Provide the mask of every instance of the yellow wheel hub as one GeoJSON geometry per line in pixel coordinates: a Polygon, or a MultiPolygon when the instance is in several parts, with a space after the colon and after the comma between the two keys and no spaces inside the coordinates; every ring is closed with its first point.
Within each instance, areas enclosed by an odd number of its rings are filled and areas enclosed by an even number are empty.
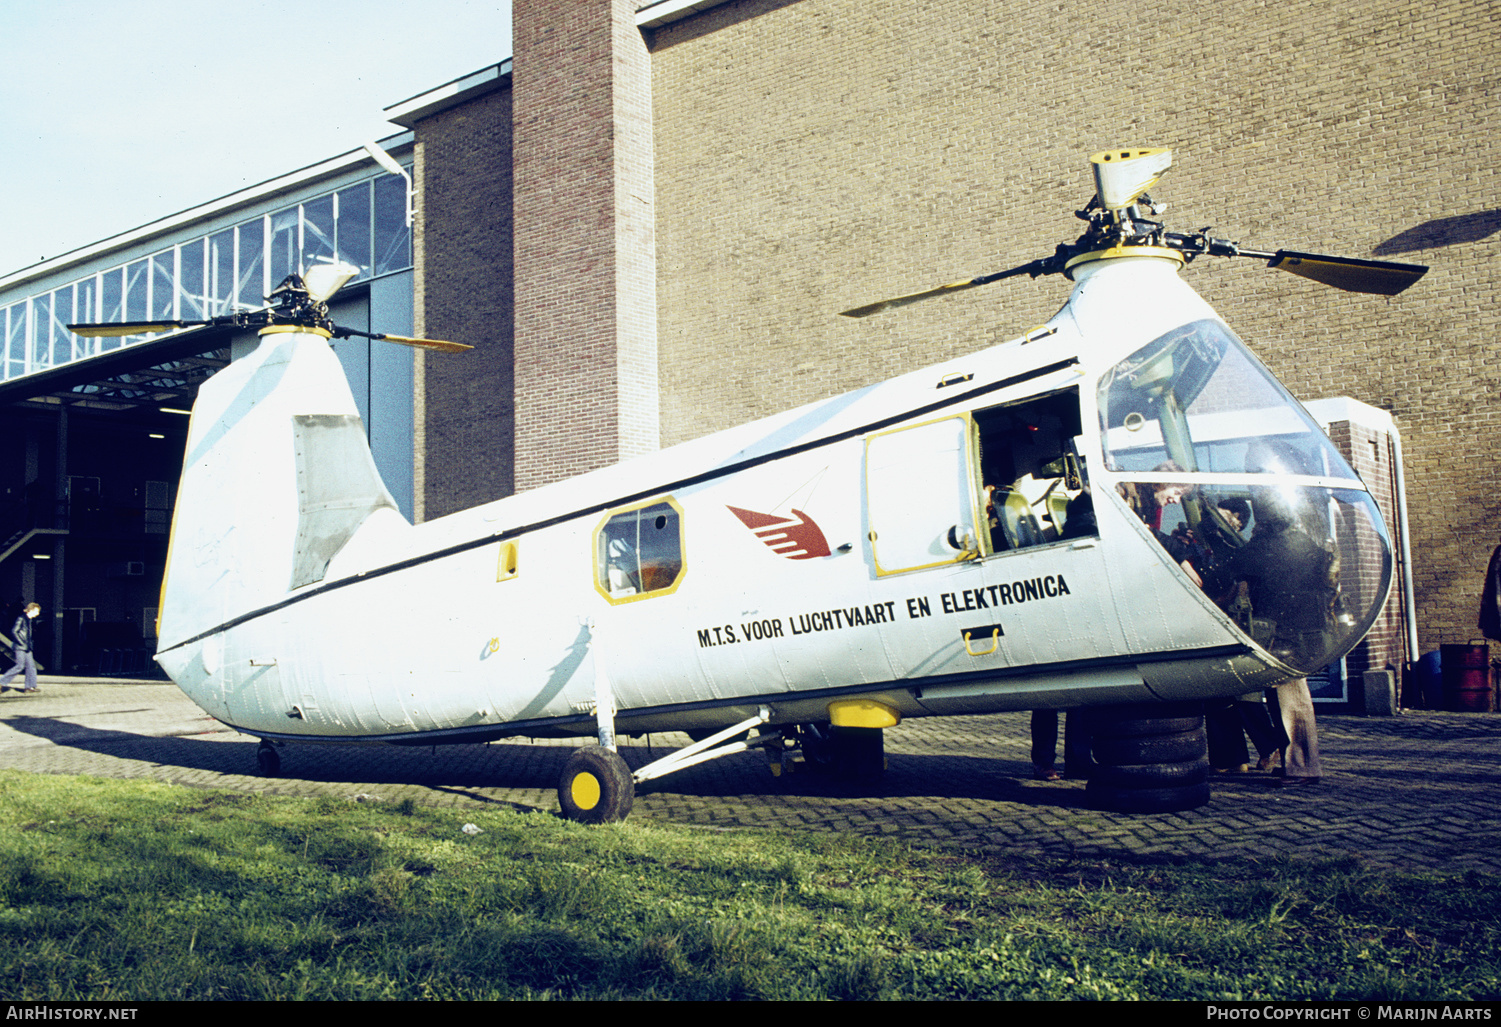
{"type": "Polygon", "coordinates": [[[601,792],[600,782],[592,773],[583,772],[576,775],[572,780],[570,787],[571,798],[579,810],[591,810],[600,802],[601,792]]]}

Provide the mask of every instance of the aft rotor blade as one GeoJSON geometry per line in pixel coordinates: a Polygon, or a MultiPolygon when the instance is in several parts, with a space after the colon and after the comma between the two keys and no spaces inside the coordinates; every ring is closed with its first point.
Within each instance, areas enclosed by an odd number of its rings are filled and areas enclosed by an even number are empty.
{"type": "Polygon", "coordinates": [[[861,318],[906,305],[984,285],[1006,278],[1026,274],[1034,277],[1053,272],[1056,261],[1052,258],[1043,258],[1004,271],[944,285],[916,294],[884,300],[867,305],[840,312],[841,316],[861,318]]]}
{"type": "Polygon", "coordinates": [[[450,341],[407,337],[384,334],[372,334],[370,338],[392,342],[417,348],[446,353],[457,353],[472,350],[474,346],[450,341]]]}
{"type": "Polygon", "coordinates": [[[107,323],[84,323],[67,325],[68,331],[83,337],[113,337],[143,334],[153,334],[180,328],[203,326],[211,322],[203,321],[158,320],[154,321],[134,321],[107,323]]]}
{"type": "Polygon", "coordinates": [[[1256,254],[1241,250],[1242,256],[1264,256],[1269,258],[1268,266],[1346,291],[1371,294],[1388,295],[1398,294],[1419,280],[1428,270],[1427,266],[1392,262],[1374,261],[1284,250],[1279,250],[1274,254],[1256,254]]]}

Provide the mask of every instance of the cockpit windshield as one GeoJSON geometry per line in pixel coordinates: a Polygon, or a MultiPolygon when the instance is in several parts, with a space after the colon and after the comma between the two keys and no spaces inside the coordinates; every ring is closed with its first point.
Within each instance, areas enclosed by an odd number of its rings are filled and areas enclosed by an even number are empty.
{"type": "Polygon", "coordinates": [[[1385,601],[1391,578],[1391,548],[1378,509],[1353,470],[1309,416],[1232,333],[1216,320],[1201,320],[1175,329],[1128,357],[1100,379],[1098,398],[1105,467],[1116,473],[1117,490],[1173,560],[1255,642],[1298,671],[1311,674],[1342,656],[1362,638],[1385,601]]]}
{"type": "Polygon", "coordinates": [[[1148,471],[1171,459],[1185,472],[1263,472],[1267,454],[1254,444],[1273,437],[1280,443],[1279,452],[1288,465],[1278,471],[1355,480],[1357,476],[1311,418],[1254,356],[1221,322],[1203,319],[1173,330],[1127,358],[1105,375],[1099,386],[1099,403],[1106,468],[1119,471],[1148,471]]]}

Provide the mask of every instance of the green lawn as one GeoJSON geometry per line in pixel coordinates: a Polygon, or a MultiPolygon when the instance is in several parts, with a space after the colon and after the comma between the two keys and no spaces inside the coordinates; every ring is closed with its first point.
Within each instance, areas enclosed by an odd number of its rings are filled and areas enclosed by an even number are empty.
{"type": "Polygon", "coordinates": [[[861,998],[1456,999],[1501,997],[1501,901],[1494,883],[1477,874],[1442,877],[1366,869],[1353,860],[1180,861],[1155,863],[966,855],[850,836],[719,831],[635,822],[589,829],[540,813],[458,811],[327,799],[312,800],[0,771],[0,991],[11,1000],[646,998],[861,998]]]}

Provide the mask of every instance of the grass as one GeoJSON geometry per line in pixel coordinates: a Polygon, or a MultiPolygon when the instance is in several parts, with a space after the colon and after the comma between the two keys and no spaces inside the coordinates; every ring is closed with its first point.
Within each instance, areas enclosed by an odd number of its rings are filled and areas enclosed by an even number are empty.
{"type": "Polygon", "coordinates": [[[724,832],[640,823],[588,829],[543,813],[461,811],[327,799],[299,799],[4,771],[0,775],[0,987],[8,1000],[341,999],[811,999],[1472,999],[1501,997],[1501,895],[1481,874],[1442,876],[1373,870],[1351,860],[1125,862],[966,855],[850,836],[724,832]]]}

